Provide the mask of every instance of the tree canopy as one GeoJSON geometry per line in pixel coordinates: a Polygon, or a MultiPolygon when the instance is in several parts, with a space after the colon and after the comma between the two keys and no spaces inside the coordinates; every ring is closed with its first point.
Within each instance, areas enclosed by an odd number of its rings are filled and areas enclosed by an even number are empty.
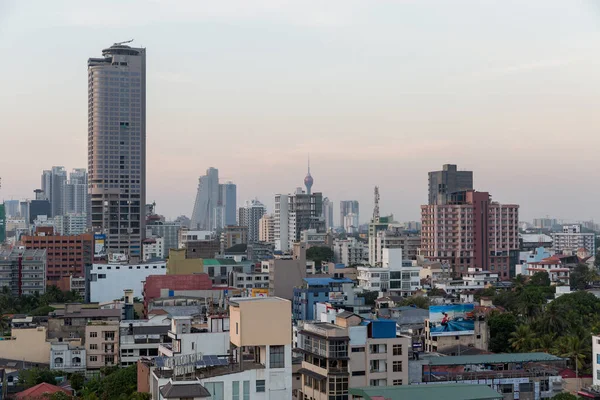
{"type": "Polygon", "coordinates": [[[317,267],[321,266],[323,262],[329,262],[333,261],[334,254],[332,249],[326,246],[313,246],[308,249],[306,253],[306,258],[309,260],[314,261],[317,267]]]}

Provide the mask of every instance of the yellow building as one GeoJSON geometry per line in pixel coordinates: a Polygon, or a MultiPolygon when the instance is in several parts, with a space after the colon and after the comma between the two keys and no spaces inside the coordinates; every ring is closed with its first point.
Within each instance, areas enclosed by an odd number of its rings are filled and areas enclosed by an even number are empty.
{"type": "Polygon", "coordinates": [[[169,251],[169,255],[167,263],[167,274],[182,275],[186,275],[204,272],[204,260],[200,258],[192,259],[186,257],[186,249],[172,249],[169,251]]]}
{"type": "Polygon", "coordinates": [[[12,328],[11,337],[5,337],[0,340],[0,358],[23,361],[27,362],[49,364],[50,362],[50,355],[51,343],[46,341],[47,333],[46,327],[41,326],[29,328],[12,328]]]}

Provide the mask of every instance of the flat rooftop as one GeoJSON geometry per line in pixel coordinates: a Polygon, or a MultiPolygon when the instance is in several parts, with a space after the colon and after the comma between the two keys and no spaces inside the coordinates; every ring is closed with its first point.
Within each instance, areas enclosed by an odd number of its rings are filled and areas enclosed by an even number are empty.
{"type": "Polygon", "coordinates": [[[417,385],[353,388],[349,388],[349,393],[356,396],[360,396],[366,400],[372,400],[384,398],[386,400],[403,400],[408,399],[431,400],[437,400],[441,399],[448,400],[490,400],[503,399],[502,395],[493,389],[486,385],[470,384],[443,384],[435,385],[417,385]]]}
{"type": "Polygon", "coordinates": [[[469,365],[484,364],[499,364],[512,363],[535,362],[541,362],[564,361],[564,359],[547,353],[507,353],[505,354],[491,354],[473,355],[455,356],[439,357],[430,359],[426,365],[435,366],[469,365]]]}

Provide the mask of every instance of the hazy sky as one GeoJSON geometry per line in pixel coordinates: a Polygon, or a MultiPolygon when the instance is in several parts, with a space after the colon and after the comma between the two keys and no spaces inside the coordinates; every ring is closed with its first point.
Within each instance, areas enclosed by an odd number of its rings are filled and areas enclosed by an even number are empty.
{"type": "Polygon", "coordinates": [[[302,184],[309,152],[315,187],[335,201],[336,218],[340,199],[359,199],[363,222],[372,214],[372,186],[380,185],[382,214],[393,212],[398,220],[419,219],[420,205],[427,201],[427,172],[449,162],[474,171],[475,189],[490,191],[496,201],[521,204],[521,220],[549,214],[564,219],[600,219],[598,173],[600,161],[600,2],[593,0],[505,0],[287,1],[281,0],[195,1],[54,1],[0,0],[0,69],[1,199],[30,197],[39,185],[41,171],[55,165],[87,168],[87,58],[101,56],[101,49],[133,37],[136,45],[147,47],[147,201],[156,200],[158,212],[170,217],[191,213],[199,176],[210,166],[219,168],[221,176],[238,184],[238,203],[256,197],[272,208],[274,192],[288,193],[302,184]]]}

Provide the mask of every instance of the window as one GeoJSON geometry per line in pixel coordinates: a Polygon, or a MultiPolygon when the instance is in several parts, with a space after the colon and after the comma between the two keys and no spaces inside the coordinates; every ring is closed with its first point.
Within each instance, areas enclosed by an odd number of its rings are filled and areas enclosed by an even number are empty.
{"type": "Polygon", "coordinates": [[[403,351],[402,350],[402,345],[400,344],[397,344],[393,345],[393,356],[401,356],[403,351]]]}
{"type": "Polygon", "coordinates": [[[204,384],[204,386],[211,394],[212,395],[211,399],[214,400],[224,400],[224,382],[208,382],[204,384]]]}
{"type": "Polygon", "coordinates": [[[96,338],[97,336],[97,332],[90,332],[90,333],[89,337],[92,338],[96,338]]]}
{"type": "Polygon", "coordinates": [[[89,360],[91,361],[89,362],[96,362],[97,360],[97,356],[90,356],[89,360]]]}
{"type": "Polygon", "coordinates": [[[284,368],[285,366],[285,357],[284,348],[283,344],[278,346],[270,346],[270,368],[284,368]]]}
{"type": "Polygon", "coordinates": [[[250,400],[250,381],[243,381],[243,399],[241,400],[250,400]]]}
{"type": "Polygon", "coordinates": [[[504,394],[509,394],[513,392],[513,384],[500,384],[499,387],[501,393],[504,394]]]}
{"type": "MultiPolygon", "coordinates": [[[[519,386],[519,392],[523,393],[524,392],[533,392],[534,387],[534,383],[533,382],[530,382],[526,383],[520,383],[519,386]]],[[[524,395],[523,397],[525,397],[524,395]]]]}
{"type": "Polygon", "coordinates": [[[240,400],[239,385],[239,381],[233,381],[232,384],[232,400],[240,400]]]}
{"type": "Polygon", "coordinates": [[[353,371],[352,374],[352,376],[365,376],[365,371],[353,371]]]}
{"type": "Polygon", "coordinates": [[[62,364],[63,362],[63,358],[59,357],[57,357],[57,359],[56,357],[54,361],[55,363],[56,364],[62,364]]]}
{"type": "Polygon", "coordinates": [[[365,347],[354,347],[356,348],[352,348],[352,352],[355,353],[361,352],[365,352],[365,347]]]}
{"type": "Polygon", "coordinates": [[[239,324],[240,323],[236,322],[236,334],[239,334],[239,324]]]}
{"type": "Polygon", "coordinates": [[[403,384],[403,380],[401,379],[396,379],[398,380],[393,380],[393,386],[399,386],[403,384]]]}
{"type": "Polygon", "coordinates": [[[265,380],[256,380],[256,392],[265,392],[265,380]]]}
{"type": "Polygon", "coordinates": [[[393,372],[402,372],[402,361],[393,361],[393,372]]]}
{"type": "Polygon", "coordinates": [[[98,349],[98,345],[96,344],[90,344],[90,350],[96,350],[98,349]]]}
{"type": "Polygon", "coordinates": [[[114,355],[107,355],[103,358],[105,359],[105,364],[114,364],[114,355]]]}

